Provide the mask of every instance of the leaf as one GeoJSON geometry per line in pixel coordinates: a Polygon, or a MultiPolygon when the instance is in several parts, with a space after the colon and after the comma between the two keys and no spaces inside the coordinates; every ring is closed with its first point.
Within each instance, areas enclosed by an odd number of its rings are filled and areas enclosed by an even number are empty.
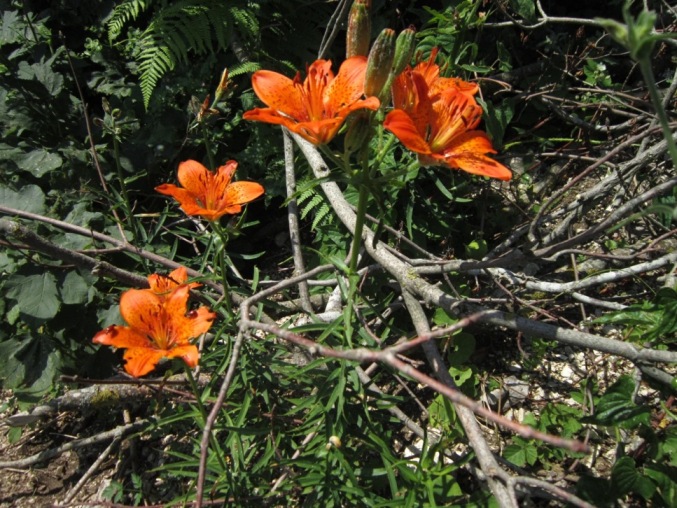
{"type": "Polygon", "coordinates": [[[59,168],[63,165],[63,161],[58,154],[45,151],[47,150],[38,149],[15,158],[15,161],[20,169],[27,171],[37,178],[40,178],[51,171],[59,168]]]}
{"type": "Polygon", "coordinates": [[[535,5],[533,0],[510,0],[510,4],[512,8],[516,13],[527,21],[532,22],[536,20],[535,11],[535,5]]]}
{"type": "Polygon", "coordinates": [[[60,306],[55,276],[48,272],[40,274],[28,275],[13,274],[9,277],[5,285],[7,291],[6,296],[17,301],[17,303],[22,313],[38,319],[50,319],[54,317],[58,311],[60,306]]]}
{"type": "MultiPolygon", "coordinates": [[[[666,506],[675,506],[677,502],[677,468],[661,464],[652,464],[644,467],[643,470],[644,475],[654,481],[658,488],[657,494],[662,498],[666,506]]],[[[660,506],[657,502],[656,506],[660,506]]]]}
{"type": "Polygon", "coordinates": [[[606,392],[600,399],[597,404],[594,415],[583,420],[605,426],[619,425],[625,428],[634,428],[641,424],[650,425],[650,412],[648,407],[636,405],[632,400],[634,392],[635,381],[629,376],[625,375],[620,377],[618,381],[608,388],[606,392]]]}
{"type": "Polygon", "coordinates": [[[612,506],[616,496],[610,488],[610,482],[606,479],[583,475],[576,484],[576,493],[585,500],[590,501],[594,506],[603,507],[612,506]]]}
{"type": "Polygon", "coordinates": [[[476,342],[475,338],[472,334],[465,332],[461,332],[453,335],[453,350],[449,351],[448,355],[449,365],[452,366],[459,366],[467,362],[475,351],[476,347],[476,342]]]}
{"type": "Polygon", "coordinates": [[[3,14],[2,21],[0,28],[0,47],[5,44],[13,43],[17,41],[20,35],[19,21],[19,15],[17,11],[12,11],[6,10],[3,14]]]}
{"type": "Polygon", "coordinates": [[[637,470],[634,460],[631,457],[625,456],[617,460],[613,467],[611,477],[611,489],[619,498],[630,493],[637,493],[647,500],[652,497],[656,489],[656,485],[637,470]]]}
{"type": "Polygon", "coordinates": [[[503,454],[503,457],[513,463],[521,467],[528,465],[534,465],[538,459],[538,449],[534,444],[520,439],[519,441],[505,447],[503,454]]]}
{"type": "Polygon", "coordinates": [[[52,97],[56,96],[63,90],[64,79],[62,75],[54,72],[51,66],[57,55],[56,52],[53,57],[46,61],[42,61],[31,64],[25,61],[20,62],[17,75],[20,79],[27,80],[36,80],[41,83],[52,97]]]}
{"type": "Polygon", "coordinates": [[[460,388],[464,383],[473,377],[473,372],[472,368],[461,369],[451,366],[449,372],[457,386],[460,388]]]}
{"type": "Polygon", "coordinates": [[[55,348],[54,341],[43,334],[32,335],[26,334],[18,338],[0,342],[0,357],[4,359],[0,364],[0,376],[3,380],[3,386],[14,389],[17,394],[20,387],[23,394],[22,398],[36,398],[50,389],[61,365],[61,355],[55,348]]]}
{"type": "Polygon", "coordinates": [[[70,271],[65,277],[61,286],[61,297],[64,304],[81,304],[87,302],[88,296],[89,285],[82,276],[81,276],[75,271],[70,271]]]}
{"type": "Polygon", "coordinates": [[[16,191],[0,185],[0,201],[4,206],[32,213],[41,214],[45,213],[45,197],[43,192],[37,185],[24,185],[19,191],[16,191]]]}
{"type": "Polygon", "coordinates": [[[458,319],[454,317],[447,312],[443,308],[439,307],[435,311],[432,319],[433,323],[437,326],[444,327],[452,325],[458,321],[458,319]]]}

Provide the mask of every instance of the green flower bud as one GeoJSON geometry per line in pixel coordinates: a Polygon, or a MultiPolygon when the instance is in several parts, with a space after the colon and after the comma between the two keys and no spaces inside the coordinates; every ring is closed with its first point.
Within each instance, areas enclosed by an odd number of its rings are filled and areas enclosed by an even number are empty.
{"type": "Polygon", "coordinates": [[[392,71],[393,75],[399,75],[411,61],[415,47],[415,30],[413,27],[409,27],[401,32],[397,38],[396,45],[395,54],[392,71]]]}
{"type": "Polygon", "coordinates": [[[365,78],[365,82],[364,91],[366,96],[379,96],[388,79],[394,61],[396,40],[394,30],[386,28],[379,35],[373,45],[369,53],[365,78]]]}
{"type": "Polygon", "coordinates": [[[349,154],[357,151],[367,143],[372,134],[372,130],[370,122],[370,113],[364,110],[352,114],[349,121],[349,125],[344,138],[344,150],[346,154],[349,154]]]}
{"type": "Polygon", "coordinates": [[[367,0],[355,0],[349,13],[346,44],[346,58],[350,58],[356,56],[367,56],[371,37],[371,23],[368,8],[368,4],[367,0]]]}

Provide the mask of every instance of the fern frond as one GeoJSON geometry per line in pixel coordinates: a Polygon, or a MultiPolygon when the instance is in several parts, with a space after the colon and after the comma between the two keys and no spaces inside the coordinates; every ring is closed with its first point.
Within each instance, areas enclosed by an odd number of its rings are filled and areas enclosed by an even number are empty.
{"type": "Polygon", "coordinates": [[[245,62],[229,68],[228,71],[230,77],[233,77],[244,74],[250,74],[260,69],[261,67],[259,63],[253,62],[245,62]]]}
{"type": "Polygon", "coordinates": [[[312,211],[316,210],[323,202],[323,198],[320,194],[314,193],[314,194],[311,200],[302,207],[301,214],[301,219],[305,219],[308,214],[312,211]]]}
{"type": "MultiPolygon", "coordinates": [[[[140,84],[145,107],[148,107],[153,92],[162,76],[175,68],[178,63],[187,63],[192,56],[211,54],[226,49],[236,26],[246,38],[257,37],[260,29],[258,22],[249,7],[242,7],[242,2],[225,2],[221,0],[180,0],[169,5],[164,4],[153,16],[150,23],[144,31],[139,42],[141,49],[137,57],[140,74],[140,84]]],[[[156,0],[126,0],[115,8],[108,25],[110,40],[114,40],[120,33],[125,24],[135,19],[156,0]]],[[[243,65],[231,71],[231,76],[259,69],[255,64],[243,65]]]]}
{"type": "Polygon", "coordinates": [[[317,192],[312,188],[301,192],[297,198],[297,202],[301,208],[300,213],[301,219],[305,219],[312,212],[313,218],[311,225],[311,229],[319,233],[318,227],[332,224],[334,219],[334,215],[330,213],[332,209],[323,194],[317,192]]]}
{"type": "Polygon", "coordinates": [[[115,39],[120,35],[125,24],[132,20],[137,19],[141,13],[145,11],[153,2],[152,0],[127,0],[115,7],[107,24],[109,42],[112,44],[115,39]]]}
{"type": "Polygon", "coordinates": [[[330,214],[331,209],[327,202],[323,202],[321,206],[315,210],[315,217],[310,228],[314,231],[316,231],[319,225],[324,225],[333,223],[333,215],[330,214]]]}

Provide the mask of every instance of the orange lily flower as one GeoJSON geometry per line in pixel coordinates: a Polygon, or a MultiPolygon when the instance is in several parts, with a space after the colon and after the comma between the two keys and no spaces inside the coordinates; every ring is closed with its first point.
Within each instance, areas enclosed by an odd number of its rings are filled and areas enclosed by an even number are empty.
{"type": "Polygon", "coordinates": [[[440,89],[432,95],[425,76],[409,69],[393,83],[393,96],[396,109],[387,114],[383,127],[391,131],[409,149],[418,153],[419,161],[422,165],[441,165],[479,175],[505,180],[509,180],[512,176],[509,169],[486,155],[488,153],[496,153],[488,137],[483,131],[475,130],[481,119],[482,109],[468,92],[457,88],[455,84],[445,90],[440,89]]]}
{"type": "Polygon", "coordinates": [[[217,315],[204,306],[186,313],[189,293],[189,285],[181,285],[164,298],[150,290],[129,290],[123,293],[120,302],[120,313],[129,326],[111,326],[97,333],[93,339],[94,343],[126,349],[124,356],[125,362],[125,369],[132,377],[139,377],[151,372],[162,358],[180,358],[191,368],[197,365],[199,357],[198,348],[188,341],[208,331],[217,315]]]}
{"type": "Polygon", "coordinates": [[[263,70],[255,72],[252,78],[252,85],[255,93],[269,108],[256,108],[244,113],[243,119],[282,125],[316,145],[328,143],[336,134],[347,116],[354,110],[365,109],[377,110],[381,102],[375,97],[362,98],[364,94],[364,84],[367,60],[361,55],[344,60],[336,77],[331,69],[331,60],[317,60],[308,67],[306,79],[302,83],[299,72],[293,80],[275,72],[263,70]]]}
{"type": "Polygon", "coordinates": [[[183,187],[178,187],[172,184],[163,184],[155,188],[157,192],[171,196],[179,202],[182,209],[187,215],[198,215],[210,221],[214,221],[227,214],[235,214],[240,212],[243,205],[256,199],[264,193],[264,189],[260,184],[253,182],[230,182],[237,167],[237,162],[233,160],[229,161],[223,166],[219,167],[215,173],[210,171],[197,161],[189,160],[180,163],[178,171],[178,179],[183,187]]]}
{"type": "MultiPolygon", "coordinates": [[[[479,90],[479,86],[475,83],[471,83],[457,78],[449,77],[440,77],[440,66],[434,63],[439,50],[439,48],[433,48],[427,62],[421,61],[413,68],[413,71],[423,76],[428,86],[428,93],[430,97],[436,96],[448,90],[455,90],[463,93],[472,98],[479,90]]],[[[404,79],[406,79],[403,72],[400,76],[404,79]]],[[[397,108],[397,102],[394,100],[397,108]]]]}
{"type": "Polygon", "coordinates": [[[175,289],[183,285],[187,285],[191,289],[201,286],[201,283],[194,282],[186,284],[188,277],[186,267],[180,266],[171,272],[167,277],[159,274],[152,274],[147,278],[151,291],[161,296],[165,296],[175,289]]]}

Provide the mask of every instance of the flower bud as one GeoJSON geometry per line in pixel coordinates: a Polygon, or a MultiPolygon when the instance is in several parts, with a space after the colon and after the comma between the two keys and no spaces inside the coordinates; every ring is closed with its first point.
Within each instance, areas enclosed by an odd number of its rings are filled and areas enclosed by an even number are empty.
{"type": "Polygon", "coordinates": [[[371,23],[368,9],[367,0],[355,0],[349,13],[346,44],[346,58],[350,58],[354,56],[368,56],[371,33],[371,23]]]}
{"type": "Polygon", "coordinates": [[[214,105],[216,105],[224,95],[228,95],[230,92],[229,88],[231,83],[228,78],[228,70],[229,69],[225,68],[221,76],[219,84],[216,89],[214,101],[214,105]]]}
{"type": "Polygon", "coordinates": [[[364,91],[366,96],[379,96],[388,79],[393,63],[395,52],[395,44],[396,40],[394,30],[386,28],[379,34],[372,47],[368,57],[364,91]]]}
{"type": "Polygon", "coordinates": [[[415,46],[415,30],[413,27],[409,27],[401,32],[397,38],[396,42],[395,55],[392,69],[392,73],[396,76],[400,74],[411,61],[415,46]]]}
{"type": "Polygon", "coordinates": [[[344,150],[347,154],[352,153],[357,151],[367,143],[371,135],[370,113],[364,110],[353,113],[344,139],[344,150]]]}

